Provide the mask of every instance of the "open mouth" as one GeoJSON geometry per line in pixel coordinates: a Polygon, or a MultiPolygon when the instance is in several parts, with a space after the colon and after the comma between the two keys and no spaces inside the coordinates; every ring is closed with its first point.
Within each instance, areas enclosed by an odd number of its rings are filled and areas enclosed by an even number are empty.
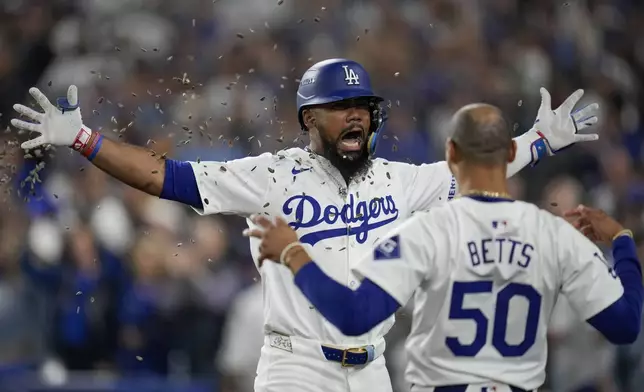
{"type": "Polygon", "coordinates": [[[349,131],[342,135],[339,144],[340,149],[344,151],[358,151],[361,149],[364,139],[362,130],[358,129],[349,131]]]}

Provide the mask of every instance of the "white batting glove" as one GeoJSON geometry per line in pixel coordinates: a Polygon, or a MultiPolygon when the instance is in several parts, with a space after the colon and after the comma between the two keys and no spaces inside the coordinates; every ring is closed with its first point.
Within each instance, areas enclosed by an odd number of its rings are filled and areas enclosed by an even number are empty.
{"type": "Polygon", "coordinates": [[[36,111],[21,104],[17,104],[13,106],[16,111],[34,122],[29,122],[18,119],[12,119],[10,124],[19,129],[39,133],[40,136],[22,143],[21,148],[26,149],[31,149],[47,145],[68,146],[78,151],[83,152],[91,138],[92,130],[83,125],[80,108],[78,106],[78,94],[76,85],[71,85],[68,89],[67,98],[57,98],[57,106],[54,106],[38,88],[32,87],[29,92],[43,109],[44,113],[36,111]]]}
{"type": "Polygon", "coordinates": [[[533,129],[541,137],[532,146],[533,164],[544,154],[553,155],[561,150],[579,142],[593,141],[599,138],[599,134],[579,134],[578,132],[598,122],[597,114],[599,106],[596,102],[573,112],[575,106],[584,93],[584,90],[580,89],[571,94],[554,112],[551,107],[551,94],[543,87],[540,91],[542,100],[533,129]]]}

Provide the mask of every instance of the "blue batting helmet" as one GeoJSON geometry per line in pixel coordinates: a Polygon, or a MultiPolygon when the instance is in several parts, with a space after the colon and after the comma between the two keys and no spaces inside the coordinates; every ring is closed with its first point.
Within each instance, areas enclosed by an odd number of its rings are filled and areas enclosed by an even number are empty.
{"type": "Polygon", "coordinates": [[[364,98],[370,99],[373,107],[371,113],[371,124],[368,143],[369,153],[374,154],[378,135],[386,119],[386,114],[380,104],[384,100],[379,96],[375,95],[372,89],[369,75],[362,65],[354,61],[346,59],[328,59],[315,64],[306,71],[302,77],[297,92],[298,120],[303,130],[307,130],[303,120],[302,112],[306,108],[319,105],[351,99],[364,98]]]}

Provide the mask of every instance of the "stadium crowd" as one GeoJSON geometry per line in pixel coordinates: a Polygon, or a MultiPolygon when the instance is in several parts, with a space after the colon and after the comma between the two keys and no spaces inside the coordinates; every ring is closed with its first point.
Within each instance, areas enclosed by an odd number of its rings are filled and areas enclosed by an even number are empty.
{"type": "MultiPolygon", "coordinates": [[[[246,241],[240,234],[245,222],[227,216],[201,217],[187,208],[142,194],[115,182],[68,149],[49,150],[42,156],[25,156],[18,146],[26,137],[7,127],[14,102],[27,102],[27,89],[36,84],[51,97],[63,95],[71,82],[78,86],[85,123],[107,135],[185,160],[226,160],[307,143],[297,124],[295,99],[298,78],[309,65],[324,58],[347,57],[365,64],[379,93],[388,99],[389,122],[376,155],[420,164],[442,159],[447,118],[464,103],[483,101],[500,106],[519,134],[531,127],[539,104],[539,86],[550,88],[555,106],[574,89],[585,88],[587,99],[601,104],[600,141],[577,146],[524,171],[512,181],[514,196],[559,213],[582,202],[605,209],[637,233],[644,233],[644,185],[641,162],[644,133],[644,2],[633,0],[544,1],[494,0],[308,0],[109,0],[5,0],[0,3],[0,121],[2,125],[0,229],[0,386],[19,390],[35,380],[24,376],[36,370],[44,382],[58,385],[90,377],[94,386],[98,379],[160,378],[181,383],[182,390],[251,391],[262,335],[262,292],[246,241]]],[[[617,350],[561,303],[552,318],[548,387],[552,392],[599,391],[641,391],[644,386],[644,341],[617,350]]],[[[388,360],[397,391],[404,391],[402,345],[410,322],[404,310],[389,337],[388,360]]]]}

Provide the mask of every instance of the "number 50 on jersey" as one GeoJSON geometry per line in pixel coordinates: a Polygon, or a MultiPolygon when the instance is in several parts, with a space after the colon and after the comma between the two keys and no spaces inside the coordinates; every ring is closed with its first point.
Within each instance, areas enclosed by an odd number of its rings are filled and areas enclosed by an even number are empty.
{"type": "MultiPolygon", "coordinates": [[[[454,282],[448,316],[450,320],[467,320],[475,324],[475,332],[473,340],[470,336],[448,336],[445,341],[447,346],[456,357],[474,357],[489,343],[504,357],[518,357],[524,355],[534,344],[537,337],[542,297],[532,286],[520,283],[510,283],[495,295],[493,293],[493,281],[454,282]],[[522,297],[527,300],[528,306],[522,341],[516,343],[508,343],[507,338],[509,309],[511,300],[516,297],[522,297]],[[488,319],[480,309],[465,307],[466,298],[475,295],[485,295],[494,296],[495,312],[492,320],[488,319]],[[492,328],[491,342],[488,342],[488,330],[492,328]]],[[[517,328],[514,324],[509,328],[517,328]]]]}

